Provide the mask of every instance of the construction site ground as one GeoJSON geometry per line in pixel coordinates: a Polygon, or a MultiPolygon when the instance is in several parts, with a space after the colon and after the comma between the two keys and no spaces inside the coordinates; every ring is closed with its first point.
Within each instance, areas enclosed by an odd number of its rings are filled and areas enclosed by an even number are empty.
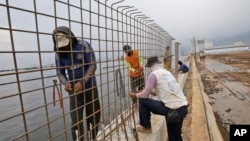
{"type": "MultiPolygon", "coordinates": [[[[244,52],[231,53],[223,54],[207,55],[205,59],[201,60],[196,58],[196,61],[190,61],[190,67],[195,63],[202,80],[204,88],[203,90],[209,98],[209,103],[212,107],[216,120],[218,126],[224,141],[229,141],[229,128],[230,124],[250,124],[250,62],[250,54],[249,50],[244,52]]],[[[194,81],[198,81],[194,77],[193,69],[190,69],[184,89],[184,92],[186,95],[190,104],[189,107],[189,112],[183,123],[183,137],[184,141],[193,141],[198,140],[203,136],[207,136],[206,132],[197,136],[193,134],[198,134],[200,133],[193,130],[197,129],[201,130],[200,126],[203,121],[199,114],[194,113],[192,112],[197,111],[193,109],[202,106],[196,102],[197,98],[194,98],[195,94],[195,87],[192,85],[196,85],[194,81]],[[201,121],[196,124],[197,120],[201,121]]]]}

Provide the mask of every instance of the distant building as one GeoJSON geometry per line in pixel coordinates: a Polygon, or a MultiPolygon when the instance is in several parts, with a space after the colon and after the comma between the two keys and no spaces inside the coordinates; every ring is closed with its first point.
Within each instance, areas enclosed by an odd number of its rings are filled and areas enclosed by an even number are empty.
{"type": "Polygon", "coordinates": [[[214,42],[209,41],[205,42],[205,49],[213,48],[213,43],[214,42]]]}
{"type": "Polygon", "coordinates": [[[235,45],[243,45],[245,44],[240,41],[236,41],[232,44],[235,45]]]}
{"type": "Polygon", "coordinates": [[[245,51],[250,51],[250,46],[247,44],[245,44],[240,41],[236,41],[231,45],[225,45],[217,46],[213,46],[213,43],[211,42],[206,42],[205,45],[205,54],[213,54],[224,53],[233,52],[242,51],[247,50],[245,51]]]}

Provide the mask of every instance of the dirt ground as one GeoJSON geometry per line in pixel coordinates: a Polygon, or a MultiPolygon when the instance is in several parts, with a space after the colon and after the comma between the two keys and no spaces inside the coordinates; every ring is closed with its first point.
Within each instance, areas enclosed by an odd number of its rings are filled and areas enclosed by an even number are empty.
{"type": "MultiPolygon", "coordinates": [[[[236,52],[238,53],[223,54],[219,54],[207,56],[204,60],[197,60],[197,67],[201,75],[201,77],[204,86],[204,90],[208,95],[210,99],[210,103],[212,106],[220,129],[225,141],[229,141],[229,124],[250,124],[250,68],[250,52],[236,52]]],[[[189,113],[184,121],[183,126],[183,139],[186,141],[190,141],[190,125],[192,121],[191,117],[192,109],[189,109],[190,113],[189,113]]],[[[184,88],[184,92],[188,99],[190,104],[192,104],[192,88],[191,83],[187,83],[184,88]]],[[[190,72],[186,82],[190,82],[192,81],[190,72]]]]}

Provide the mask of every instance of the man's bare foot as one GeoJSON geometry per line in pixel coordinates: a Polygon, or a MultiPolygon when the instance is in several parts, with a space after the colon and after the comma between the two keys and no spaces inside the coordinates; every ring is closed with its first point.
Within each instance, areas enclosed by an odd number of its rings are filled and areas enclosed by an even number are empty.
{"type": "Polygon", "coordinates": [[[142,126],[138,126],[137,129],[138,132],[141,132],[149,134],[152,133],[152,129],[150,128],[146,128],[142,126]]]}

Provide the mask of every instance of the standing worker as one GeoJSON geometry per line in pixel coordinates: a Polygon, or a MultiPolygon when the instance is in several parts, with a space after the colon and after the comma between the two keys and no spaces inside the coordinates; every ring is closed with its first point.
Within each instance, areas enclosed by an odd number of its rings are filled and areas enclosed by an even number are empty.
{"type": "Polygon", "coordinates": [[[150,118],[151,116],[151,112],[155,114],[162,115],[166,117],[167,129],[169,141],[181,141],[183,140],[181,135],[182,131],[183,120],[187,114],[187,107],[188,103],[186,97],[183,92],[173,75],[167,69],[163,68],[159,61],[157,56],[148,58],[147,62],[146,67],[150,67],[152,71],[149,76],[145,86],[144,90],[138,93],[131,92],[130,95],[131,98],[139,98],[139,112],[140,126],[137,127],[137,131],[147,133],[152,133],[151,122],[150,118]],[[150,93],[157,96],[157,100],[149,98],[150,93]]]}
{"type": "Polygon", "coordinates": [[[95,73],[96,69],[96,61],[94,52],[92,48],[88,42],[83,40],[82,39],[78,40],[73,33],[69,28],[64,26],[61,26],[56,28],[53,32],[54,51],[56,52],[55,57],[57,72],[58,77],[61,83],[65,85],[65,91],[69,92],[70,100],[70,112],[72,123],[71,127],[73,140],[80,139],[80,141],[84,141],[83,132],[84,134],[83,121],[83,113],[84,107],[86,107],[87,127],[92,133],[91,135],[93,140],[96,137],[101,114],[100,109],[100,104],[98,96],[98,89],[97,89],[95,73]]]}
{"type": "Polygon", "coordinates": [[[166,50],[163,60],[163,67],[170,71],[171,71],[172,67],[171,69],[171,59],[170,61],[166,61],[172,58],[171,57],[174,55],[171,55],[170,48],[168,45],[166,48],[166,50]]]}
{"type": "MultiPolygon", "coordinates": [[[[123,48],[123,50],[125,53],[126,54],[124,58],[125,62],[128,67],[128,72],[130,77],[131,91],[134,91],[132,92],[143,90],[143,89],[145,85],[144,75],[143,66],[143,60],[138,50],[132,50],[130,46],[128,45],[124,45],[123,48]]],[[[133,99],[133,103],[135,103],[138,101],[135,99],[133,99]]]]}

